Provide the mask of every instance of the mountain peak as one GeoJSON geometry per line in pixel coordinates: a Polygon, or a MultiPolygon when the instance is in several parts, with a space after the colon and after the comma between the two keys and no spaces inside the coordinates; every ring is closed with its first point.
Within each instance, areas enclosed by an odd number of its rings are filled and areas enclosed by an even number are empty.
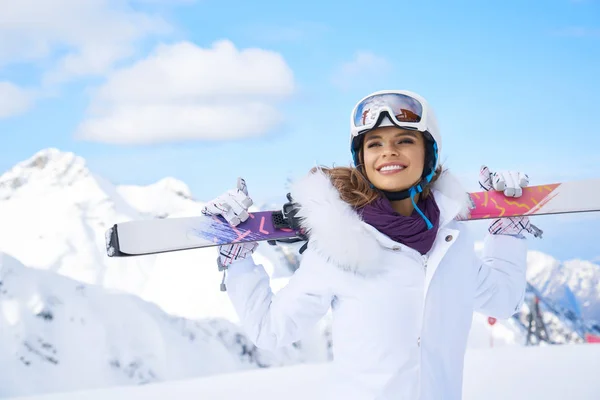
{"type": "Polygon", "coordinates": [[[84,159],[71,152],[62,151],[55,148],[48,148],[39,151],[28,159],[19,163],[7,172],[0,176],[0,199],[5,199],[10,197],[12,193],[27,184],[41,184],[47,186],[68,186],[82,178],[90,175],[84,159]]]}
{"type": "MultiPolygon", "coordinates": [[[[47,148],[39,151],[30,158],[17,165],[19,166],[32,169],[44,170],[48,168],[48,167],[53,168],[62,166],[67,168],[72,165],[75,164],[85,165],[85,161],[80,157],[71,152],[66,151],[62,151],[56,148],[47,148]]],[[[58,168],[63,170],[66,168],[58,168]]]]}
{"type": "Polygon", "coordinates": [[[188,185],[182,181],[172,177],[166,177],[156,182],[155,184],[151,185],[156,187],[161,188],[167,191],[172,192],[186,199],[192,199],[192,194],[190,189],[188,185]]]}

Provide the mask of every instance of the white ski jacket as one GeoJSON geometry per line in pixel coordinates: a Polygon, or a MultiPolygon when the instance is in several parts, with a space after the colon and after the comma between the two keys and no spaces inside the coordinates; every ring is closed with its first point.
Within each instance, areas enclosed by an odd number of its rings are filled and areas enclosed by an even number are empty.
{"type": "Polygon", "coordinates": [[[482,260],[477,257],[474,248],[474,239],[467,229],[469,222],[457,222],[454,218],[467,212],[468,198],[456,180],[447,172],[434,184],[433,192],[441,213],[439,231],[433,247],[425,256],[410,248],[394,241],[361,220],[356,212],[345,202],[323,172],[319,171],[303,178],[292,186],[292,196],[301,206],[302,225],[310,230],[310,242],[299,267],[286,286],[274,296],[265,269],[249,257],[231,264],[226,281],[228,294],[249,337],[259,348],[272,349],[301,340],[304,333],[332,309],[333,364],[336,377],[327,388],[323,388],[323,398],[342,399],[459,400],[462,395],[463,360],[474,310],[499,318],[508,318],[521,308],[526,286],[526,239],[509,236],[485,236],[482,260]]]}

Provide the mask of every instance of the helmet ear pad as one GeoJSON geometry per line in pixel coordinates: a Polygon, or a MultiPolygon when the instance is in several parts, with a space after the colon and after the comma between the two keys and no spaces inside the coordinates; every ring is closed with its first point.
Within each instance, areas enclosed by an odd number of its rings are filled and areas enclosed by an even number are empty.
{"type": "Polygon", "coordinates": [[[363,162],[363,154],[362,149],[364,138],[364,134],[363,134],[353,138],[352,143],[351,149],[354,165],[354,166],[358,168],[363,162]]]}
{"type": "Polygon", "coordinates": [[[436,158],[436,148],[435,143],[429,134],[426,131],[423,135],[425,142],[425,159],[423,173],[422,178],[424,179],[435,170],[436,158]]]}

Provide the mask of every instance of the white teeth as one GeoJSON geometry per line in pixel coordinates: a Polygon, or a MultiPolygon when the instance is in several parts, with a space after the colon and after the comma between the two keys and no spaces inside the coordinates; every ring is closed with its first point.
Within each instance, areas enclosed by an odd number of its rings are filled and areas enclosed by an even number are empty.
{"type": "Polygon", "coordinates": [[[389,165],[391,166],[386,166],[381,168],[380,171],[386,171],[397,170],[401,170],[405,168],[399,165],[389,165]]]}

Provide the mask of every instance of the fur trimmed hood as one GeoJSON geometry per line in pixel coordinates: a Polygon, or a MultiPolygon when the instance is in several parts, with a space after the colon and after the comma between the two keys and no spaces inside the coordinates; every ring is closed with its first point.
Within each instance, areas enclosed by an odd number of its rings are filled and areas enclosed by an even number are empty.
{"type": "MultiPolygon", "coordinates": [[[[382,254],[380,235],[374,228],[363,221],[359,215],[350,205],[343,201],[327,175],[320,168],[292,184],[291,195],[300,208],[297,214],[302,226],[310,236],[310,247],[328,261],[343,269],[359,273],[375,272],[380,263],[379,258],[382,254]]],[[[453,175],[446,170],[431,187],[440,211],[440,228],[457,217],[462,218],[468,215],[470,202],[467,192],[453,175]]]]}

